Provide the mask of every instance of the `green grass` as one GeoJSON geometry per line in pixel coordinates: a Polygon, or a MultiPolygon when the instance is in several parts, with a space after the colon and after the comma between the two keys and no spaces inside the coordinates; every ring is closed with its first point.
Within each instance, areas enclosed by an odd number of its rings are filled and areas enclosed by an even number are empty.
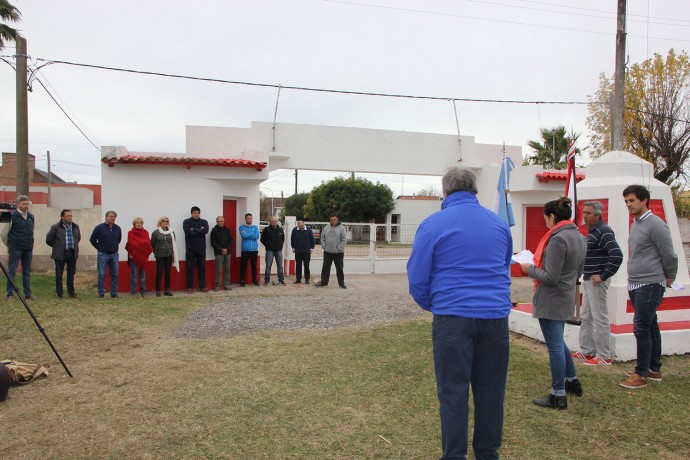
{"type": "MultiPolygon", "coordinates": [[[[76,377],[69,380],[18,299],[0,306],[0,358],[10,357],[24,362],[47,362],[52,365],[50,378],[10,390],[10,398],[0,405],[3,437],[0,454],[4,458],[253,458],[321,459],[382,458],[430,459],[440,456],[440,434],[428,319],[364,329],[346,328],[330,330],[268,331],[225,339],[175,339],[172,334],[188,315],[206,301],[199,297],[97,299],[93,289],[80,288],[81,300],[52,299],[52,277],[37,275],[31,280],[39,300],[31,306],[76,377]]],[[[544,347],[517,335],[512,341],[502,458],[514,459],[622,459],[645,458],[680,459],[690,458],[690,357],[684,356],[664,358],[664,381],[634,392],[617,386],[631,366],[629,362],[601,369],[577,367],[586,392],[584,398],[570,398],[568,411],[549,411],[532,406],[531,398],[545,396],[549,385],[548,358],[544,347]]]]}

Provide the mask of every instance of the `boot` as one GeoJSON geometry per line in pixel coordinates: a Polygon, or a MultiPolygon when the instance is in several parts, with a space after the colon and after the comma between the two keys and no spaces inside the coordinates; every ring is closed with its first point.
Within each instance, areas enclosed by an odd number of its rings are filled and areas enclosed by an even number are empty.
{"type": "Polygon", "coordinates": [[[579,380],[577,379],[574,380],[570,382],[566,381],[565,383],[565,387],[566,393],[570,393],[575,395],[576,396],[581,397],[583,394],[583,389],[581,384],[579,380]]]}
{"type": "Polygon", "coordinates": [[[567,396],[556,396],[550,393],[546,398],[540,399],[534,399],[533,403],[538,406],[548,408],[559,410],[563,410],[567,409],[567,396]]]}

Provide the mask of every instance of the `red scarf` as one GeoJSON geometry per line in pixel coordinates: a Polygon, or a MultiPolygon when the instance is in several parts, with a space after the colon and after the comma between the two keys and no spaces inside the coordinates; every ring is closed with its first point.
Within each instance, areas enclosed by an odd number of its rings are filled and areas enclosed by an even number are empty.
{"type": "MultiPolygon", "coordinates": [[[[554,232],[565,226],[569,224],[573,224],[573,220],[563,220],[555,225],[543,236],[538,245],[535,253],[533,258],[535,267],[543,268],[543,254],[546,247],[550,239],[554,232]]],[[[535,279],[535,288],[539,285],[539,281],[535,279]]]]}
{"type": "Polygon", "coordinates": [[[147,264],[149,256],[153,251],[148,231],[147,231],[142,227],[141,229],[133,228],[128,232],[128,240],[126,244],[126,249],[129,255],[129,258],[133,259],[136,265],[145,268],[147,264]]]}

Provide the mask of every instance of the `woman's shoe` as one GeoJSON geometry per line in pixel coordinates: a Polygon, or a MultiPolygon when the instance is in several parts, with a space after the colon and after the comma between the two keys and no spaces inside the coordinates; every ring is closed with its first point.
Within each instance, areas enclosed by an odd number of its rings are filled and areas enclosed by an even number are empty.
{"type": "Polygon", "coordinates": [[[534,399],[533,403],[538,406],[548,408],[559,410],[563,410],[567,409],[567,396],[556,396],[550,393],[546,398],[540,399],[534,399]]]}
{"type": "Polygon", "coordinates": [[[579,379],[576,379],[572,381],[566,381],[565,383],[565,387],[566,393],[570,393],[575,395],[576,396],[581,397],[583,394],[583,389],[579,379]]]}

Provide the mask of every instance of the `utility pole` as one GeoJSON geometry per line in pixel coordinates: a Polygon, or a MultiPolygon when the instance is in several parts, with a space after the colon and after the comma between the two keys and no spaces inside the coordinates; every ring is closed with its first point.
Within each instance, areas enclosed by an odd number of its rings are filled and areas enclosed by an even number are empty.
{"type": "Polygon", "coordinates": [[[613,104],[611,108],[612,116],[612,138],[613,150],[624,150],[624,110],[625,102],[624,98],[625,82],[626,24],[626,8],[627,0],[618,0],[617,24],[615,66],[614,83],[614,91],[613,104]]]}
{"type": "Polygon", "coordinates": [[[16,45],[16,191],[17,195],[29,195],[28,147],[28,103],[27,80],[27,43],[25,38],[17,36],[15,41],[16,45]]]}
{"type": "Polygon", "coordinates": [[[52,183],[51,162],[50,151],[47,151],[47,173],[48,177],[47,181],[48,197],[48,203],[47,207],[51,207],[51,193],[52,183]]]}
{"type": "Polygon", "coordinates": [[[295,189],[294,193],[297,194],[298,192],[298,169],[295,169],[295,189]]]}

